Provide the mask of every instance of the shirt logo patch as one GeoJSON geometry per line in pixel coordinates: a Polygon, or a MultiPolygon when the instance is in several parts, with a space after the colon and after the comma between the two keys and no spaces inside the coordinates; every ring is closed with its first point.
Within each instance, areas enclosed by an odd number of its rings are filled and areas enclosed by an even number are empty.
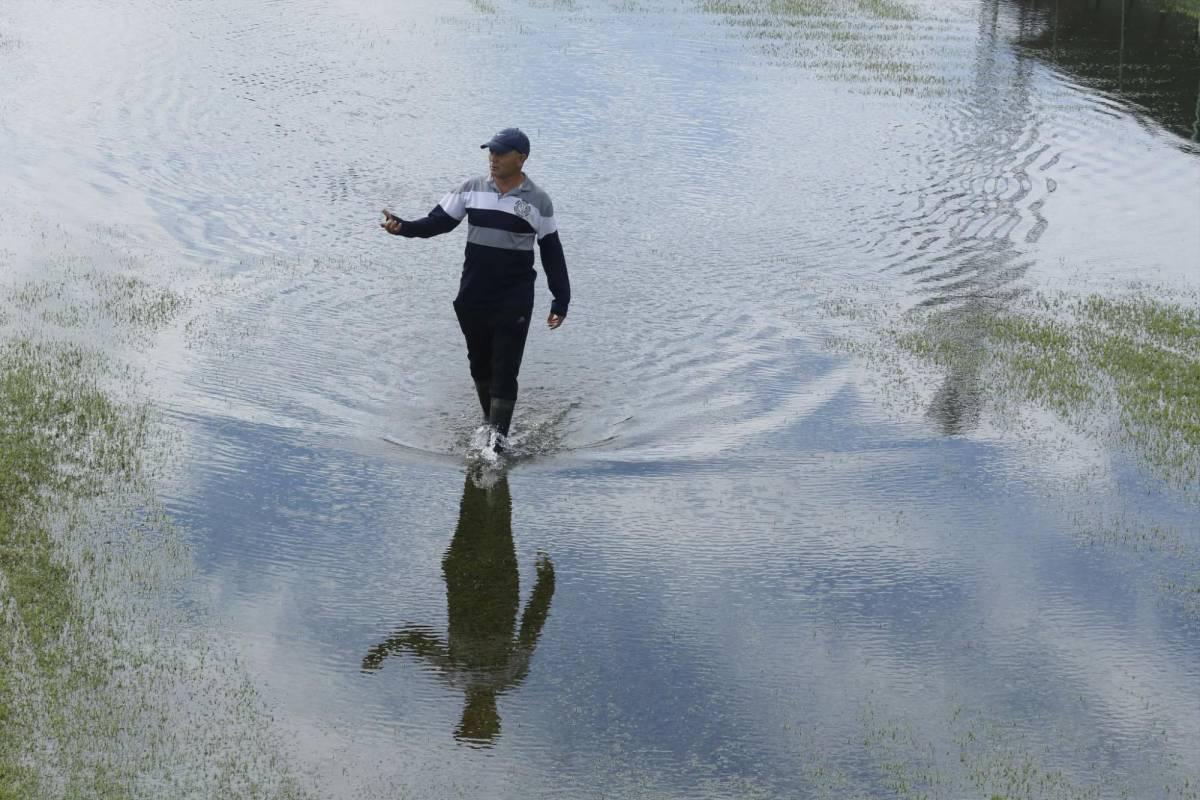
{"type": "Polygon", "coordinates": [[[532,206],[527,202],[523,200],[518,200],[515,205],[515,212],[518,216],[527,221],[529,220],[532,214],[532,206]]]}

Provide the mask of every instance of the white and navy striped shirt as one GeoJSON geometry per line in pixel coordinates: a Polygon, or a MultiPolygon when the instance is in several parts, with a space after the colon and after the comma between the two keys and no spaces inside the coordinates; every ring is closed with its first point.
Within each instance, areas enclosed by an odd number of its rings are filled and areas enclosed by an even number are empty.
{"type": "Polygon", "coordinates": [[[464,264],[456,306],[466,308],[511,308],[532,306],[534,295],[534,241],[538,243],[542,264],[553,299],[550,310],[565,317],[570,300],[570,283],[550,197],[526,176],[518,188],[502,195],[489,177],[478,177],[467,181],[444,197],[428,216],[414,221],[402,221],[401,236],[425,238],[452,231],[465,216],[469,220],[464,264]]]}

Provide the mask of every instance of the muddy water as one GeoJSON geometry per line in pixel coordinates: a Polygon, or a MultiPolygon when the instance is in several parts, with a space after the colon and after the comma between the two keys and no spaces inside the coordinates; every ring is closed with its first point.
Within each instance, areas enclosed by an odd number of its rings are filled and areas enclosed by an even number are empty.
{"type": "Polygon", "coordinates": [[[199,297],[195,317],[146,357],[181,445],[176,473],[161,487],[173,518],[189,533],[198,572],[185,589],[241,653],[291,747],[294,766],[321,797],[612,797],[1157,796],[1195,784],[1200,729],[1200,625],[1195,603],[1164,587],[1195,586],[1190,562],[1135,543],[1166,530],[1179,548],[1200,548],[1195,497],[1159,482],[1115,443],[1077,434],[1044,415],[1002,426],[980,414],[977,375],[934,379],[921,406],[894,403],[885,368],[828,347],[829,336],[877,323],[829,314],[844,296],[954,313],[1007,306],[1036,291],[1115,292],[1133,282],[1184,292],[1200,289],[1200,66],[1195,17],[1143,3],[833,0],[780,3],[386,3],[367,0],[12,2],[0,10],[0,161],[8,270],[27,273],[57,225],[116,238],[131,252],[154,255],[149,272],[199,297]],[[428,241],[392,240],[377,228],[378,208],[420,214],[461,179],[484,169],[477,144],[507,124],[520,124],[534,140],[527,171],[554,196],[576,296],[563,329],[531,332],[515,425],[521,454],[504,474],[469,475],[464,456],[476,413],[451,303],[463,233],[428,241]]]}

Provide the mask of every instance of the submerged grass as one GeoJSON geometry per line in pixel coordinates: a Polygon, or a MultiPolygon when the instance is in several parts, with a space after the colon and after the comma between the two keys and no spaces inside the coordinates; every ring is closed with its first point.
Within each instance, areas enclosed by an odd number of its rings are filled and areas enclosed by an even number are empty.
{"type": "MultiPolygon", "coordinates": [[[[882,715],[873,703],[866,704],[861,718],[866,732],[863,743],[877,780],[891,796],[902,800],[971,797],[993,800],[1099,800],[1105,797],[1139,797],[1126,785],[1087,766],[1089,759],[1083,752],[1070,770],[1048,766],[1040,754],[1046,743],[1037,741],[1036,729],[1025,731],[1015,723],[998,724],[980,710],[968,710],[959,705],[951,710],[945,729],[946,739],[938,744],[919,734],[914,726],[882,715]]],[[[1174,755],[1168,757],[1156,775],[1158,796],[1190,800],[1200,800],[1200,794],[1189,764],[1179,763],[1174,755]]]]}
{"type": "Polygon", "coordinates": [[[1194,294],[1143,287],[1113,295],[1045,295],[1000,301],[970,301],[948,310],[923,308],[903,312],[845,297],[826,302],[826,314],[844,333],[830,336],[829,346],[862,358],[873,366],[867,378],[881,389],[880,399],[905,416],[922,411],[946,435],[962,435],[987,424],[986,436],[1000,434],[1034,446],[1043,465],[1058,461],[1073,478],[1057,487],[1081,546],[1113,546],[1143,563],[1154,588],[1189,614],[1200,613],[1200,544],[1194,527],[1179,519],[1200,503],[1200,302],[1194,294]],[[1138,468],[1119,478],[1107,462],[1083,463],[1079,455],[1090,445],[1138,468]],[[1111,496],[1114,480],[1138,486],[1136,493],[1119,500],[1123,507],[1094,506],[1097,489],[1111,496]]]}
{"type": "MultiPolygon", "coordinates": [[[[1154,765],[1153,778],[1138,785],[1096,769],[1094,747],[1085,739],[1053,730],[1053,723],[1033,716],[1020,721],[994,717],[981,707],[968,707],[949,698],[925,697],[919,714],[905,706],[909,700],[892,692],[868,691],[858,711],[856,738],[862,757],[852,768],[822,758],[811,759],[802,770],[805,782],[804,796],[820,800],[957,800],[964,797],[985,800],[1100,800],[1104,798],[1160,797],[1175,800],[1200,800],[1200,783],[1187,756],[1191,742],[1171,742],[1165,726],[1156,729],[1145,759],[1154,765]],[[931,727],[929,714],[939,715],[939,724],[931,727]],[[1065,749],[1073,756],[1064,763],[1061,755],[1065,749]]],[[[810,750],[819,753],[820,743],[814,739],[810,750]]],[[[1089,701],[1081,695],[1077,702],[1085,709],[1089,701]]]]}
{"type": "Polygon", "coordinates": [[[748,39],[756,41],[762,51],[773,61],[811,69],[827,80],[851,83],[870,93],[898,95],[939,93],[945,91],[951,81],[928,68],[920,45],[926,34],[925,26],[933,21],[923,19],[912,6],[899,0],[702,0],[698,7],[704,13],[717,16],[748,39]]]}
{"type": "Polygon", "coordinates": [[[1119,423],[1116,433],[1158,476],[1183,487],[1193,486],[1200,477],[1200,308],[1143,296],[1116,298],[1093,295],[1081,298],[1041,296],[1023,310],[960,314],[928,313],[915,315],[896,337],[898,344],[949,372],[990,374],[996,400],[1019,399],[1047,407],[1086,433],[1103,434],[1111,430],[1105,410],[1114,410],[1119,423]]]}
{"type": "Polygon", "coordinates": [[[897,0],[852,0],[847,3],[840,3],[833,0],[705,0],[700,5],[704,12],[737,15],[765,14],[780,17],[834,16],[858,11],[871,18],[912,21],[918,18],[916,13],[906,4],[897,0]]]}
{"type": "Polygon", "coordinates": [[[57,278],[27,283],[9,290],[7,300],[12,307],[32,314],[41,321],[63,328],[79,329],[103,324],[108,327],[114,336],[125,339],[145,338],[173,319],[187,307],[188,299],[171,289],[155,285],[136,275],[99,271],[84,265],[70,264],[57,278]]]}
{"type": "Polygon", "coordinates": [[[160,432],[148,401],[120,400],[113,387],[129,382],[129,373],[102,352],[46,334],[45,324],[65,307],[78,307],[71,328],[90,322],[148,333],[169,323],[184,305],[182,297],[138,278],[90,271],[91,302],[79,296],[80,281],[43,280],[11,291],[8,309],[24,316],[25,331],[0,333],[0,800],[38,800],[42,798],[298,798],[304,795],[284,768],[262,705],[248,680],[219,642],[162,599],[187,571],[188,550],[155,500],[148,461],[160,432]]]}
{"type": "MultiPolygon", "coordinates": [[[[1200,0],[1164,0],[1165,7],[1171,10],[1179,12],[1196,18],[1200,21],[1200,0]]],[[[1200,35],[1200,30],[1197,34],[1200,35]]]]}
{"type": "Polygon", "coordinates": [[[137,465],[145,419],[140,412],[119,408],[98,389],[88,372],[89,356],[75,347],[54,347],[19,338],[0,347],[0,572],[3,576],[5,660],[0,685],[0,718],[7,722],[0,731],[0,797],[37,797],[35,772],[29,763],[30,729],[19,724],[22,719],[14,677],[23,671],[52,677],[68,666],[68,653],[58,646],[67,627],[86,613],[77,603],[70,571],[59,557],[46,520],[53,506],[96,493],[106,481],[127,479],[137,465]],[[23,652],[28,664],[13,663],[17,654],[23,652]]]}

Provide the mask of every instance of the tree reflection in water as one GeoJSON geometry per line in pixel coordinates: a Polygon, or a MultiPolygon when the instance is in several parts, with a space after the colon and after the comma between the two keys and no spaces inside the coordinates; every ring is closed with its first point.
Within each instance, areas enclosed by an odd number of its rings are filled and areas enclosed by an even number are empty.
{"type": "Polygon", "coordinates": [[[453,734],[464,743],[486,746],[492,744],[502,729],[497,696],[521,684],[528,671],[530,660],[550,608],[555,582],[552,561],[543,554],[537,560],[535,585],[518,626],[517,619],[520,602],[518,566],[511,528],[511,497],[505,475],[490,486],[478,486],[468,474],[464,487],[457,528],[443,561],[448,610],[448,632],[444,640],[427,626],[405,625],[368,652],[361,663],[364,673],[380,671],[386,658],[407,651],[426,661],[447,684],[463,691],[466,699],[460,721],[453,734]]]}

